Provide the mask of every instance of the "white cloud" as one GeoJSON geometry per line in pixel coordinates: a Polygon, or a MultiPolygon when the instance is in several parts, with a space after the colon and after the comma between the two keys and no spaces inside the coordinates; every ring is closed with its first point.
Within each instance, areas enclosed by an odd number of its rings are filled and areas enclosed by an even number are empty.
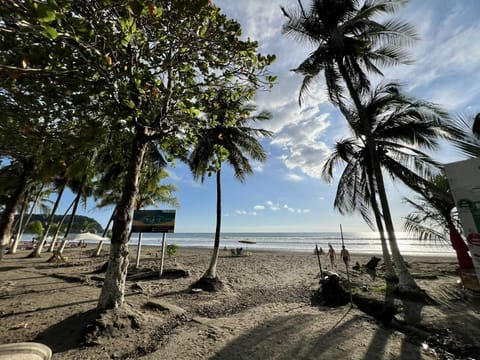
{"type": "Polygon", "coordinates": [[[254,216],[258,215],[257,212],[253,211],[249,212],[244,210],[235,210],[235,214],[241,216],[254,216]]]}
{"type": "Polygon", "coordinates": [[[257,211],[261,211],[263,215],[267,209],[272,212],[278,212],[282,211],[284,212],[286,211],[293,214],[305,214],[310,212],[310,209],[300,208],[296,208],[292,207],[287,204],[274,203],[274,202],[269,200],[265,202],[266,206],[259,204],[253,206],[254,211],[239,210],[235,210],[235,214],[238,216],[255,216],[260,215],[257,211]]]}
{"type": "Polygon", "coordinates": [[[260,173],[264,171],[264,164],[257,161],[252,161],[251,164],[252,168],[255,173],[260,173]]]}
{"type": "MultiPolygon", "coordinates": [[[[311,91],[303,100],[302,109],[298,104],[298,96],[302,80],[301,76],[290,71],[301,63],[310,51],[304,44],[300,44],[281,34],[281,28],[285,20],[280,9],[280,5],[285,5],[284,0],[272,0],[263,2],[256,0],[244,0],[240,2],[233,2],[222,0],[213,1],[228,15],[242,21],[243,35],[259,41],[261,52],[277,54],[277,59],[270,69],[278,78],[277,83],[271,91],[261,92],[257,95],[257,105],[259,110],[269,110],[272,114],[272,120],[260,124],[264,128],[274,132],[274,136],[270,144],[283,154],[279,158],[287,169],[295,169],[308,176],[318,178],[320,165],[328,154],[328,148],[319,136],[329,127],[328,118],[325,109],[331,109],[328,100],[322,76],[319,76],[319,81],[312,84],[311,91]]],[[[289,180],[299,180],[299,178],[289,178],[289,180]]]]}
{"type": "Polygon", "coordinates": [[[318,105],[316,106],[310,106],[302,113],[303,119],[295,124],[288,124],[280,131],[276,135],[270,144],[280,146],[284,153],[280,157],[286,167],[291,170],[296,169],[309,176],[315,178],[320,178],[321,166],[330,153],[328,146],[322,139],[323,134],[330,125],[328,119],[330,114],[326,113],[322,114],[318,111],[318,105]]]}
{"type": "Polygon", "coordinates": [[[292,213],[302,214],[309,213],[310,211],[310,209],[293,208],[286,205],[284,205],[284,208],[288,211],[292,213]]]}
{"type": "Polygon", "coordinates": [[[420,39],[411,50],[414,65],[393,68],[386,71],[387,78],[399,79],[417,96],[429,101],[437,103],[451,111],[459,111],[476,102],[480,94],[480,61],[480,44],[477,40],[480,29],[480,23],[476,20],[478,1],[474,0],[464,0],[460,2],[454,2],[440,1],[433,7],[427,2],[414,1],[402,11],[403,17],[416,26],[420,39]]]}
{"type": "Polygon", "coordinates": [[[290,174],[292,173],[288,174],[287,173],[286,179],[293,182],[299,182],[304,180],[304,177],[294,174],[290,174]]]}

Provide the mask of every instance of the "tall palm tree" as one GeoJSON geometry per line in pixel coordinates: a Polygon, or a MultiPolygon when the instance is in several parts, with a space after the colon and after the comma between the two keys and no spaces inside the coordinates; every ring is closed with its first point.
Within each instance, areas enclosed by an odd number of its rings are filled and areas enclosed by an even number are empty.
{"type": "MultiPolygon", "coordinates": [[[[422,101],[403,95],[398,84],[394,83],[379,84],[371,93],[363,94],[362,105],[369,117],[381,165],[393,180],[399,179],[415,190],[420,190],[426,186],[420,179],[429,174],[434,162],[420,148],[432,149],[436,147],[438,138],[444,134],[444,130],[441,119],[447,115],[431,103],[422,101]]],[[[376,194],[377,190],[377,184],[374,179],[368,149],[358,115],[355,110],[347,108],[342,105],[342,111],[349,123],[354,137],[340,140],[336,145],[336,150],[326,161],[322,170],[325,179],[329,181],[333,180],[333,171],[343,161],[346,165],[339,181],[334,205],[342,214],[358,210],[367,222],[373,228],[369,209],[372,208],[382,243],[382,249],[387,269],[387,277],[393,278],[394,273],[389,263],[390,258],[383,234],[382,214],[377,204],[376,194]]]]}
{"type": "Polygon", "coordinates": [[[350,141],[352,139],[344,139],[337,142],[335,146],[335,150],[330,156],[325,163],[322,170],[323,177],[330,183],[333,179],[333,172],[336,167],[340,165],[340,160],[346,164],[338,183],[334,206],[342,214],[350,213],[354,211],[359,211],[365,221],[372,230],[376,227],[380,237],[382,251],[386,272],[385,276],[387,281],[394,282],[398,280],[393,267],[390,254],[385,236],[381,210],[379,208],[375,194],[374,182],[372,172],[366,171],[365,164],[360,162],[361,155],[356,153],[355,144],[350,141]],[[370,208],[372,209],[375,219],[375,226],[370,216],[370,208]]]}
{"type": "Polygon", "coordinates": [[[194,178],[203,182],[206,174],[216,173],[216,225],[213,251],[209,267],[203,275],[193,286],[206,290],[213,291],[222,287],[222,282],[217,276],[217,263],[220,247],[222,199],[221,182],[221,174],[222,164],[225,160],[232,166],[236,179],[243,182],[247,176],[254,173],[247,156],[256,161],[266,161],[266,155],[262,146],[258,140],[259,136],[271,136],[272,132],[262,129],[249,127],[249,122],[267,120],[272,116],[266,111],[254,116],[249,115],[255,110],[255,106],[248,102],[248,96],[242,95],[236,99],[232,99],[229,92],[220,89],[217,99],[212,101],[211,112],[207,114],[212,119],[216,119],[213,126],[206,126],[198,131],[198,141],[190,155],[189,162],[194,178]]]}
{"type": "Polygon", "coordinates": [[[300,92],[299,102],[308,93],[311,83],[323,72],[326,82],[330,99],[335,105],[342,105],[347,94],[353,103],[361,123],[373,174],[394,261],[397,268],[399,279],[398,289],[400,293],[419,292],[419,288],[410,274],[398,249],[393,223],[387,197],[377,149],[368,116],[362,105],[360,94],[370,87],[367,72],[383,75],[379,65],[393,65],[410,62],[402,47],[415,39],[416,35],[412,27],[405,23],[392,20],[381,22],[375,20],[384,15],[394,14],[405,2],[401,0],[373,0],[369,1],[349,0],[313,0],[310,6],[307,10],[299,0],[299,7],[289,10],[281,8],[287,19],[282,31],[295,39],[306,41],[316,47],[311,53],[294,71],[304,76],[300,92]]]}

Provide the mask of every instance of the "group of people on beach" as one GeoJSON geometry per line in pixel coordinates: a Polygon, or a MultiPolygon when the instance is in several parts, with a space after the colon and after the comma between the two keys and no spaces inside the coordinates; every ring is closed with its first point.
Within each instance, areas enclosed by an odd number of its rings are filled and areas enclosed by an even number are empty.
{"type": "MultiPolygon", "coordinates": [[[[331,243],[328,243],[329,249],[327,253],[328,257],[329,258],[332,270],[337,267],[336,266],[336,256],[337,258],[336,252],[331,243]]],[[[350,255],[349,251],[345,248],[345,245],[342,245],[342,249],[340,252],[340,257],[348,268],[350,261],[350,255]]],[[[314,252],[315,254],[320,255],[326,254],[325,253],[321,247],[316,246],[314,252]]]]}

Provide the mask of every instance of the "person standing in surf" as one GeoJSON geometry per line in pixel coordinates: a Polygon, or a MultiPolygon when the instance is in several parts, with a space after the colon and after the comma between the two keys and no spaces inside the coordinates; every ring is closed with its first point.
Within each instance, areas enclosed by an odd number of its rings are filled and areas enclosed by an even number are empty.
{"type": "Polygon", "coordinates": [[[329,257],[332,269],[336,267],[335,260],[336,262],[336,253],[331,243],[328,243],[329,247],[328,255],[329,257]]]}

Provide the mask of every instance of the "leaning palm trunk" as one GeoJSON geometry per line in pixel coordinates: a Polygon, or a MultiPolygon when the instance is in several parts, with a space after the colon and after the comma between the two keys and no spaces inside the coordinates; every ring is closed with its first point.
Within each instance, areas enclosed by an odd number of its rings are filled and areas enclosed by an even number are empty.
{"type": "MultiPolygon", "coordinates": [[[[70,210],[73,206],[75,202],[75,200],[73,200],[65,212],[60,221],[53,236],[48,252],[50,252],[54,250],[56,244],[62,228],[66,218],[70,210]]],[[[63,247],[65,246],[63,242],[62,243],[63,247]]]]}
{"type": "Polygon", "coordinates": [[[357,92],[350,78],[341,58],[336,60],[341,74],[347,86],[350,96],[354,103],[358,113],[363,129],[375,180],[382,210],[386,231],[387,231],[392,258],[397,270],[397,274],[399,279],[398,288],[400,292],[418,292],[420,289],[411,275],[399,250],[396,239],[395,232],[386,193],[378,155],[375,144],[370,123],[362,105],[357,92]]]}
{"type": "Polygon", "coordinates": [[[393,267],[391,259],[390,254],[385,236],[384,228],[381,215],[380,210],[378,206],[373,184],[373,176],[370,170],[368,173],[370,188],[371,201],[378,230],[380,238],[382,251],[385,267],[385,276],[387,281],[394,282],[398,280],[393,267]]]}
{"type": "Polygon", "coordinates": [[[74,223],[75,217],[81,198],[84,186],[86,182],[88,176],[86,172],[83,177],[77,194],[75,198],[73,203],[73,207],[72,211],[67,228],[64,234],[64,238],[57,252],[58,254],[62,255],[67,242],[67,239],[66,239],[69,234],[74,223]]]}
{"type": "Polygon", "coordinates": [[[137,128],[137,133],[134,141],[131,155],[128,166],[121,198],[118,204],[113,223],[109,260],[106,275],[97,306],[98,309],[115,309],[121,307],[124,302],[124,294],[126,278],[128,267],[128,250],[129,228],[135,204],[135,199],[138,192],[139,180],[144,157],[146,151],[147,145],[144,132],[147,131],[143,128],[137,128]]]}
{"type": "Polygon", "coordinates": [[[33,163],[27,162],[24,165],[23,173],[19,176],[16,188],[12,195],[8,197],[3,210],[2,214],[0,216],[0,260],[2,260],[5,249],[9,242],[11,237],[12,229],[14,221],[15,210],[17,206],[28,186],[28,182],[34,171],[34,167],[33,163]]]}
{"type": "MultiPolygon", "coordinates": [[[[47,227],[45,231],[45,237],[46,239],[50,231],[53,221],[54,217],[56,213],[65,188],[66,184],[63,184],[63,185],[59,191],[58,195],[51,213],[50,218],[49,216],[47,227]]],[[[52,236],[52,240],[49,247],[48,246],[47,252],[52,252],[55,247],[56,240],[55,242],[53,237],[52,236]]]]}
{"type": "Polygon", "coordinates": [[[34,257],[39,257],[46,241],[53,221],[53,219],[58,207],[63,193],[64,187],[60,190],[60,191],[58,195],[53,208],[51,212],[47,221],[47,226],[38,245],[35,249],[33,254],[31,255],[34,257]]]}
{"type": "MultiPolygon", "coordinates": [[[[110,218],[106,226],[102,235],[102,237],[105,237],[112,222],[116,212],[116,207],[110,218]]],[[[101,240],[98,245],[95,251],[92,255],[92,257],[96,257],[100,256],[101,252],[104,242],[104,240],[101,240]]]]}
{"type": "Polygon", "coordinates": [[[215,279],[217,278],[217,273],[216,269],[217,265],[220,248],[221,221],[221,170],[219,169],[216,174],[217,196],[216,223],[216,227],[213,251],[209,266],[203,277],[215,279]]]}
{"type": "Polygon", "coordinates": [[[17,229],[13,243],[10,246],[8,250],[8,254],[15,254],[17,250],[17,248],[21,238],[22,230],[24,222],[24,218],[27,208],[28,200],[28,192],[29,191],[25,192],[24,199],[17,226],[17,229]]]}
{"type": "MultiPolygon", "coordinates": [[[[87,178],[87,174],[85,173],[82,179],[79,190],[75,198],[71,216],[68,223],[66,231],[64,235],[64,239],[58,251],[58,254],[63,254],[64,249],[66,244],[65,238],[69,233],[74,223],[75,215],[79,205],[83,189],[85,183],[87,178]]],[[[44,236],[39,244],[32,254],[33,257],[39,257],[46,241],[46,234],[44,236]]],[[[53,220],[54,210],[56,213],[56,208],[54,205],[54,209],[53,209],[49,219],[49,228],[51,225],[51,221],[53,220]]],[[[64,187],[59,194],[55,205],[58,207],[60,200],[61,196],[63,193],[64,187]]]]}
{"type": "Polygon", "coordinates": [[[30,209],[27,219],[24,223],[21,229],[19,226],[19,232],[16,237],[13,246],[13,251],[17,252],[16,251],[20,242],[22,239],[27,227],[30,223],[34,212],[40,198],[41,194],[43,190],[43,185],[38,192],[30,209]]]}

